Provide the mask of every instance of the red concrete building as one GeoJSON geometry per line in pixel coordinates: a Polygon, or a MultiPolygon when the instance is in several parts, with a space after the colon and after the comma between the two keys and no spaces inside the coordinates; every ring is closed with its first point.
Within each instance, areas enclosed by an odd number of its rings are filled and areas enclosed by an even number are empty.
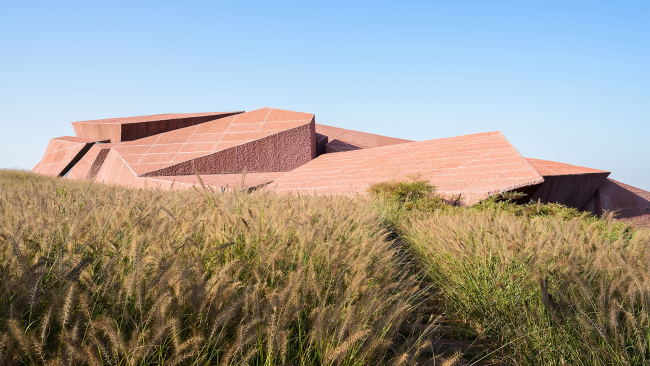
{"type": "Polygon", "coordinates": [[[365,194],[372,183],[389,180],[401,180],[416,176],[435,185],[438,193],[469,205],[496,194],[512,191],[525,192],[532,200],[547,203],[554,202],[599,214],[614,210],[618,218],[639,222],[650,221],[650,192],[608,179],[610,172],[543,160],[523,158],[500,132],[490,132],[418,142],[317,124],[313,114],[270,108],[264,108],[248,112],[223,112],[159,115],[72,122],[76,135],[51,139],[42,159],[32,171],[40,174],[140,188],[169,189],[188,189],[200,183],[218,190],[264,186],[275,192],[309,194],[365,194]]]}

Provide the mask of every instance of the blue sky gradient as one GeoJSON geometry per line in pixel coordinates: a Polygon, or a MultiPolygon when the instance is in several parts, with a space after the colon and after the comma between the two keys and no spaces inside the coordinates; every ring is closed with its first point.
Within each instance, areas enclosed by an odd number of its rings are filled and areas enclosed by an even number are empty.
{"type": "Polygon", "coordinates": [[[410,139],[423,140],[489,131],[500,130],[524,156],[557,161],[611,171],[612,178],[650,191],[650,1],[557,1],[399,1],[255,2],[251,1],[123,2],[24,2],[0,1],[0,167],[32,168],[40,159],[50,137],[74,135],[70,121],[167,113],[250,110],[266,106],[315,113],[318,123],[410,139]]]}

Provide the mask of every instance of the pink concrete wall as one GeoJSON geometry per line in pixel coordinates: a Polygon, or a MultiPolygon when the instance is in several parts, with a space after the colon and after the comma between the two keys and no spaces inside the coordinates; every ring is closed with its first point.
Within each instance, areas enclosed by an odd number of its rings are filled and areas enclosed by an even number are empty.
{"type": "Polygon", "coordinates": [[[72,124],[77,136],[98,141],[101,140],[108,140],[112,142],[117,142],[121,141],[121,126],[117,124],[104,124],[81,122],[73,122],[72,124]]]}
{"type": "Polygon", "coordinates": [[[605,171],[550,161],[537,159],[526,159],[536,171],[544,177],[544,182],[534,195],[530,199],[535,202],[539,201],[543,203],[559,203],[573,208],[581,209],[598,188],[602,185],[605,180],[610,173],[605,171]]]}
{"type": "Polygon", "coordinates": [[[67,173],[83,156],[91,147],[96,141],[77,137],[66,136],[57,138],[51,139],[49,144],[42,159],[32,170],[32,172],[52,176],[61,176],[67,173]]]}
{"type": "Polygon", "coordinates": [[[126,162],[122,158],[116,150],[110,148],[109,152],[96,177],[96,182],[126,186],[130,186],[134,182],[137,177],[135,173],[131,170],[126,162]]]}
{"type": "MultiPolygon", "coordinates": [[[[101,183],[124,186],[133,188],[154,189],[179,189],[183,190],[202,186],[195,175],[167,176],[139,177],[130,169],[128,165],[119,155],[115,150],[105,149],[109,152],[104,163],[96,177],[96,181],[101,183]]],[[[269,183],[286,173],[280,172],[267,172],[260,173],[201,175],[201,180],[206,187],[229,189],[242,189],[261,186],[269,183]]]]}
{"type": "Polygon", "coordinates": [[[344,152],[349,151],[357,150],[369,147],[354,145],[350,143],[344,142],[337,139],[334,139],[330,141],[325,145],[325,152],[328,153],[344,152]]]}
{"type": "Polygon", "coordinates": [[[213,153],[201,156],[159,169],[140,174],[145,177],[184,175],[193,175],[196,171],[200,174],[230,174],[246,172],[258,173],[267,172],[283,172],[290,171],[312,160],[316,154],[316,143],[313,131],[314,123],[313,119],[309,123],[273,134],[259,139],[247,142],[213,153]]]}
{"type": "Polygon", "coordinates": [[[218,112],[214,113],[172,114],[111,119],[90,121],[81,121],[72,123],[74,129],[77,136],[97,140],[108,140],[115,142],[131,141],[166,132],[195,125],[241,113],[244,112],[218,112]]]}
{"type": "Polygon", "coordinates": [[[242,172],[244,168],[254,172],[271,171],[285,171],[308,161],[316,156],[315,125],[314,115],[268,108],[248,112],[132,141],[119,143],[113,147],[138,176],[179,175],[194,174],[195,169],[204,174],[231,173],[242,172]]]}
{"type": "MultiPolygon", "coordinates": [[[[330,143],[334,140],[338,140],[339,144],[344,143],[356,148],[370,148],[386,146],[411,142],[414,141],[396,138],[395,138],[357,131],[324,125],[320,124],[316,124],[316,128],[315,132],[320,135],[328,137],[330,143]]],[[[352,148],[343,148],[339,149],[335,146],[330,146],[329,151],[323,149],[318,152],[321,154],[327,152],[337,152],[355,150],[352,148]]],[[[324,144],[329,144],[326,140],[324,144]]]]}
{"type": "Polygon", "coordinates": [[[95,143],[89,150],[72,168],[66,176],[66,178],[75,180],[94,179],[103,164],[111,148],[115,144],[103,143],[95,143]]]}
{"type": "Polygon", "coordinates": [[[455,198],[461,195],[465,203],[472,204],[491,195],[541,184],[543,179],[504,137],[500,132],[485,133],[441,139],[392,145],[333,154],[322,155],[277,179],[269,187],[277,192],[315,194],[366,194],[369,186],[380,181],[409,179],[410,176],[417,176],[430,182],[437,187],[438,192],[451,198],[455,198]]]}
{"type": "Polygon", "coordinates": [[[650,224],[650,192],[607,178],[601,186],[588,201],[582,209],[593,212],[598,215],[608,212],[615,211],[615,218],[630,221],[635,223],[650,224]]]}

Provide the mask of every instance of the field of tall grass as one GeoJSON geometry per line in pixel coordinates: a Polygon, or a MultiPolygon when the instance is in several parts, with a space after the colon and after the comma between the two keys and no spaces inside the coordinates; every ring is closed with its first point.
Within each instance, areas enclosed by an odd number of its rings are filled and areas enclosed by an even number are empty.
{"type": "Polygon", "coordinates": [[[393,189],[382,189],[387,183],[374,186],[375,194],[388,201],[384,207],[388,224],[428,274],[443,298],[449,312],[470,322],[479,336],[498,346],[493,352],[505,363],[517,365],[650,365],[650,231],[637,228],[612,220],[611,215],[602,219],[560,205],[532,203],[517,205],[502,196],[490,199],[472,207],[436,206],[439,201],[433,195],[433,187],[418,181],[388,184],[393,189]],[[405,190],[411,192],[411,196],[393,193],[405,190]]]}
{"type": "Polygon", "coordinates": [[[166,192],[128,189],[40,176],[20,171],[0,170],[0,365],[366,365],[450,365],[489,363],[521,365],[641,365],[650,362],[650,237],[649,232],[607,219],[599,219],[559,205],[514,205],[501,196],[470,208],[435,196],[433,187],[418,181],[374,185],[370,197],[287,196],[261,190],[218,193],[205,190],[166,192]],[[436,343],[446,336],[484,343],[488,349],[477,353],[438,354],[436,343]],[[463,326],[446,335],[439,333],[441,317],[463,326]]]}
{"type": "Polygon", "coordinates": [[[234,365],[357,365],[390,362],[397,354],[393,344],[400,326],[412,312],[420,291],[407,263],[387,238],[367,200],[310,196],[288,197],[261,192],[162,192],[134,190],[34,176],[25,172],[1,171],[0,184],[0,364],[175,365],[205,364],[234,365]]]}

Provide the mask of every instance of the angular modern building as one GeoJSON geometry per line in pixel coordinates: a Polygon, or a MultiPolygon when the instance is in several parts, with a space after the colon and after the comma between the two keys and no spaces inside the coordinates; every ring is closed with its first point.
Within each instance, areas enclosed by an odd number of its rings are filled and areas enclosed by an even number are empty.
{"type": "Polygon", "coordinates": [[[524,158],[499,131],[423,141],[412,141],[317,124],[313,114],[270,108],[263,108],[248,112],[225,112],[158,115],[73,122],[76,137],[59,137],[51,140],[42,159],[32,171],[40,174],[140,188],[161,189],[187,189],[200,183],[218,189],[265,187],[276,192],[308,194],[365,194],[372,183],[390,180],[401,180],[416,176],[436,186],[437,193],[470,205],[496,194],[513,191],[526,193],[532,200],[547,203],[555,202],[598,214],[616,210],[618,218],[641,222],[650,220],[650,193],[607,178],[610,172],[543,160],[524,158]]]}

